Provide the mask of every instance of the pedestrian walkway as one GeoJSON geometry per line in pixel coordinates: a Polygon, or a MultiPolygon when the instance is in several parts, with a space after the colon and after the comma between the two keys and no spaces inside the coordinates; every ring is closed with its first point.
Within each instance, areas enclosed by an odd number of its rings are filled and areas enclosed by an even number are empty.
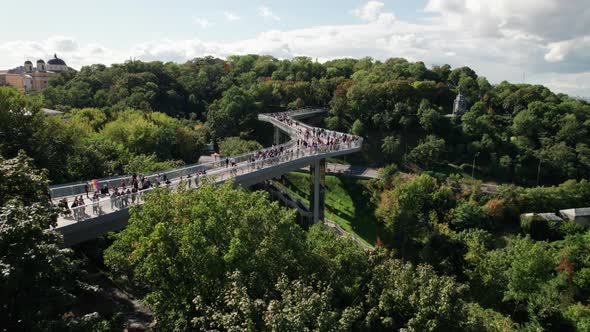
{"type": "Polygon", "coordinates": [[[147,175],[141,178],[141,183],[137,183],[140,176],[125,176],[96,180],[98,188],[108,188],[99,197],[98,201],[93,202],[88,199],[85,187],[86,182],[50,187],[53,202],[64,201],[71,207],[75,197],[83,196],[87,204],[69,209],[65,214],[59,215],[57,229],[85,221],[93,220],[143,203],[147,194],[159,187],[167,187],[174,190],[180,186],[196,188],[206,181],[218,183],[233,179],[239,180],[248,175],[255,180],[257,173],[261,175],[260,179],[263,180],[271,174],[268,170],[291,164],[298,160],[306,161],[350,153],[360,150],[362,138],[352,135],[309,126],[296,119],[323,113],[325,110],[303,110],[290,112],[259,115],[259,120],[269,122],[288,134],[292,140],[287,143],[236,156],[223,157],[211,162],[192,165],[147,175]],[[115,192],[125,192],[133,187],[138,188],[137,192],[117,196],[115,192]]]}

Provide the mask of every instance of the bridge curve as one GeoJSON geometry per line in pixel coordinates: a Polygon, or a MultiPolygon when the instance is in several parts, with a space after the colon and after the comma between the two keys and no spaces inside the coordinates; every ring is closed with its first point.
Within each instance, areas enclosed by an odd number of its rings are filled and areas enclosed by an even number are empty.
{"type": "MultiPolygon", "coordinates": [[[[258,119],[272,124],[275,129],[275,139],[279,130],[287,134],[291,139],[286,143],[236,156],[223,158],[214,162],[195,164],[151,174],[144,177],[154,181],[165,174],[170,183],[164,185],[173,189],[180,185],[196,187],[206,179],[215,183],[221,183],[231,179],[238,184],[248,186],[274,178],[309,165],[312,173],[311,180],[312,197],[310,202],[315,222],[323,218],[323,179],[325,172],[325,159],[359,151],[363,141],[361,137],[310,126],[303,123],[298,120],[319,115],[328,111],[324,109],[307,109],[281,113],[259,114],[258,119]],[[230,160],[235,161],[235,165],[227,164],[230,160]]],[[[89,203],[72,209],[70,214],[60,215],[56,229],[64,238],[64,245],[69,246],[89,240],[112,231],[120,230],[126,226],[129,216],[129,206],[140,205],[144,202],[144,195],[158,187],[150,185],[146,188],[142,187],[136,192],[115,197],[113,194],[104,195],[97,201],[85,200],[89,203]]],[[[86,181],[49,187],[52,198],[68,201],[77,196],[86,195],[85,187],[86,181]]],[[[117,188],[123,185],[130,189],[131,175],[97,180],[99,187],[117,188]]]]}

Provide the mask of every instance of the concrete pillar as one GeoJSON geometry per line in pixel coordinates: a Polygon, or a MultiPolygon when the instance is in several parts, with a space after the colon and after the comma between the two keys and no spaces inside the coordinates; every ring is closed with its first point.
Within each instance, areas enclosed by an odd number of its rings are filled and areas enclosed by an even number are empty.
{"type": "Polygon", "coordinates": [[[273,139],[274,137],[273,143],[275,146],[280,144],[280,131],[278,127],[274,127],[274,134],[273,139]]]}
{"type": "Polygon", "coordinates": [[[313,215],[313,222],[314,224],[324,220],[325,200],[325,183],[326,159],[321,159],[313,162],[310,166],[310,194],[311,192],[310,201],[310,208],[313,215]]]}

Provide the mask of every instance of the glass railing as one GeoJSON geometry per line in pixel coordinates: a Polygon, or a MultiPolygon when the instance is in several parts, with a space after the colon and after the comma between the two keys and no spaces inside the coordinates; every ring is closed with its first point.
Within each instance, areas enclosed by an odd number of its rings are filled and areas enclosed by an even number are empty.
{"type": "MultiPolygon", "coordinates": [[[[276,125],[290,134],[292,140],[281,145],[231,157],[236,164],[226,163],[226,158],[217,161],[190,166],[159,173],[160,175],[166,174],[168,181],[156,181],[157,173],[146,177],[153,181],[154,187],[167,186],[173,190],[180,185],[195,188],[205,181],[219,182],[298,159],[310,156],[338,151],[342,151],[361,148],[363,140],[361,137],[336,132],[320,128],[316,128],[304,124],[296,120],[285,120],[273,115],[261,115],[260,118],[276,125]],[[348,141],[335,144],[322,144],[305,147],[297,145],[298,131],[303,129],[313,132],[314,128],[318,135],[326,139],[339,140],[347,137],[348,141]],[[197,175],[198,172],[205,172],[205,174],[197,175]]],[[[129,208],[131,206],[143,203],[145,194],[155,188],[151,187],[134,193],[115,196],[109,191],[109,195],[102,195],[98,201],[86,200],[84,206],[70,207],[60,218],[63,222],[57,224],[67,224],[67,220],[77,222],[98,217],[105,214],[129,208]]],[[[128,180],[132,177],[120,177],[115,180],[111,179],[101,180],[103,184],[109,184],[114,181],[109,187],[120,187],[131,188],[128,180]],[[121,181],[125,181],[125,186],[121,185],[121,181]]],[[[73,195],[86,195],[85,191],[76,191],[73,195]]],[[[279,115],[284,117],[284,112],[279,115]]]]}
{"type": "MultiPolygon", "coordinates": [[[[163,178],[165,175],[167,179],[172,179],[200,172],[206,172],[212,169],[226,166],[226,159],[233,159],[238,163],[248,160],[257,153],[261,153],[283,147],[284,149],[294,144],[291,141],[284,144],[234,156],[222,157],[215,161],[211,162],[194,164],[173,169],[151,173],[144,177],[152,179],[159,176],[163,178]]],[[[73,184],[68,184],[49,187],[51,195],[54,199],[70,196],[86,194],[85,185],[88,184],[92,189],[90,181],[86,182],[80,182],[73,184]]],[[[108,188],[114,188],[131,185],[132,175],[127,175],[97,180],[99,188],[107,187],[108,188]]],[[[281,127],[285,126],[283,129],[290,135],[294,135],[293,129],[282,124],[281,127]]]]}

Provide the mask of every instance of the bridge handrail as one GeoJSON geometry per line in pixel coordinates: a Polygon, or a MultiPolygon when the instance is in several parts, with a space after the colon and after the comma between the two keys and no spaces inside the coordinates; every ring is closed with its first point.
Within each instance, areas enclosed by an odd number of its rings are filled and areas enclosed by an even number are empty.
{"type": "MultiPolygon", "coordinates": [[[[245,170],[261,169],[278,165],[298,158],[326,152],[356,149],[362,145],[362,140],[346,143],[341,143],[337,145],[314,148],[308,148],[282,155],[245,164],[238,165],[234,167],[216,169],[209,173],[196,177],[198,184],[194,184],[196,189],[202,183],[210,180],[215,181],[219,180],[222,181],[230,179],[240,174],[246,174],[245,170]],[[223,177],[229,174],[227,178],[223,177]]],[[[110,196],[97,202],[92,202],[72,208],[68,207],[74,214],[74,219],[78,222],[84,220],[93,218],[93,216],[85,214],[86,208],[97,206],[99,211],[104,211],[103,207],[110,205],[112,209],[114,205],[123,204],[123,208],[117,208],[117,210],[122,210],[134,205],[141,204],[142,196],[162,186],[160,185],[141,190],[135,193],[126,194],[119,196],[113,201],[110,196]],[[78,218],[76,211],[84,211],[84,218],[78,218]],[[139,200],[137,204],[133,200],[134,197],[139,200]],[[131,198],[132,203],[124,204],[131,198]]],[[[174,189],[178,187],[181,182],[188,183],[188,179],[179,179],[173,183],[170,183],[170,188],[174,189]]]]}
{"type": "MultiPolygon", "coordinates": [[[[223,167],[225,163],[223,160],[183,167],[159,173],[170,174],[179,172],[176,177],[167,178],[173,183],[183,181],[182,176],[190,173],[194,173],[198,169],[206,169],[210,171],[207,174],[199,176],[195,173],[195,180],[205,177],[215,179],[219,176],[223,179],[224,175],[230,173],[230,177],[235,176],[241,171],[244,175],[244,169],[262,168],[276,165],[286,161],[291,161],[296,153],[295,159],[319,153],[323,153],[333,151],[344,151],[359,148],[363,141],[362,137],[334,132],[326,129],[316,128],[306,125],[296,120],[293,120],[296,124],[310,130],[322,130],[322,133],[328,133],[331,135],[347,135],[355,138],[354,140],[337,144],[331,144],[305,148],[296,146],[294,137],[297,135],[297,131],[276,117],[276,114],[260,114],[259,118],[270,122],[289,133],[291,138],[288,142],[275,147],[267,148],[232,157],[236,160],[236,167],[223,167]],[[260,160],[251,161],[251,157],[262,152],[274,149],[280,149],[282,146],[285,153],[274,157],[264,158],[260,160]],[[183,172],[192,169],[192,172],[183,172]]],[[[109,204],[110,198],[95,202],[91,202],[82,206],[72,208],[80,210],[90,206],[96,206],[96,204],[109,204]]],[[[153,188],[141,190],[140,192],[127,195],[122,195],[122,197],[136,197],[146,192],[153,190],[153,188]]],[[[122,176],[115,179],[122,180],[129,179],[129,176],[122,176]]],[[[290,116],[296,112],[284,112],[290,116]]],[[[156,173],[147,176],[148,178],[156,175],[156,173]]],[[[306,110],[298,113],[302,113],[311,112],[306,110]]]]}
{"type": "MultiPolygon", "coordinates": [[[[166,170],[162,170],[150,173],[144,176],[151,178],[164,174],[169,178],[173,178],[198,172],[198,171],[207,170],[217,167],[223,166],[225,158],[234,159],[238,162],[244,161],[257,153],[261,153],[277,148],[285,148],[293,144],[293,138],[291,140],[283,144],[233,156],[228,156],[215,161],[203,163],[196,163],[166,170]],[[171,177],[168,175],[178,173],[176,176],[171,177]]],[[[87,184],[91,185],[88,180],[59,185],[50,186],[50,191],[52,198],[58,198],[85,193],[84,186],[87,184]]],[[[123,175],[114,177],[98,179],[100,189],[105,185],[110,188],[115,187],[119,187],[122,182],[131,179],[132,175],[123,175]]],[[[281,125],[281,129],[288,132],[291,136],[294,134],[293,129],[283,124],[277,120],[281,125]]],[[[306,110],[291,111],[290,113],[306,113],[320,111],[326,111],[320,109],[306,110]]],[[[275,119],[265,114],[260,114],[259,117],[275,119]]]]}

